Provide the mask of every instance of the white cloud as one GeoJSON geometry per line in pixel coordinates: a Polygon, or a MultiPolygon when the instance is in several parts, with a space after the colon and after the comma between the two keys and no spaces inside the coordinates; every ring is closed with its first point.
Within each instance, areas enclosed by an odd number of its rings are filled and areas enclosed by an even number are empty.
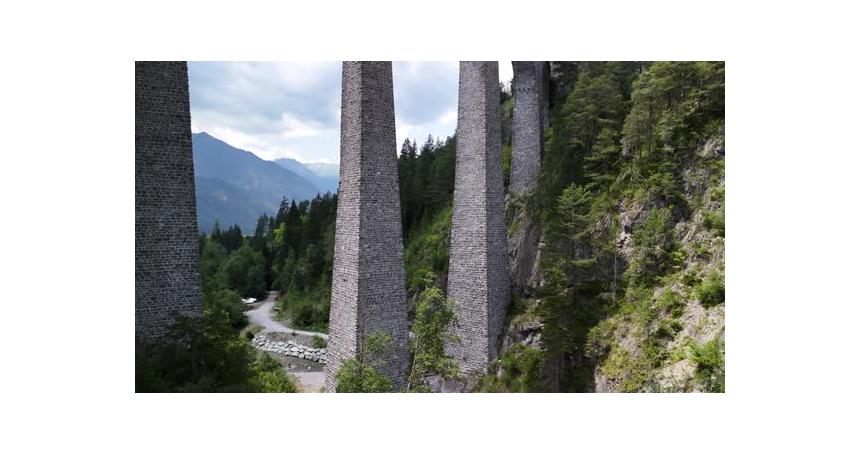
{"type": "Polygon", "coordinates": [[[443,125],[456,124],[457,118],[457,109],[451,109],[445,113],[437,119],[436,123],[443,125]]]}
{"type": "MultiPolygon", "coordinates": [[[[235,146],[252,152],[265,159],[289,157],[305,162],[339,162],[339,146],[341,62],[189,62],[189,75],[191,94],[192,130],[196,132],[204,131],[235,146]]],[[[397,149],[409,136],[422,143],[428,135],[444,138],[454,134],[457,116],[458,61],[444,62],[393,62],[397,149]]],[[[511,63],[499,62],[499,81],[508,81],[512,76],[511,63]]]]}
{"type": "Polygon", "coordinates": [[[321,135],[320,129],[302,121],[289,112],[282,112],[281,119],[283,126],[280,135],[285,138],[310,137],[321,135]]]}

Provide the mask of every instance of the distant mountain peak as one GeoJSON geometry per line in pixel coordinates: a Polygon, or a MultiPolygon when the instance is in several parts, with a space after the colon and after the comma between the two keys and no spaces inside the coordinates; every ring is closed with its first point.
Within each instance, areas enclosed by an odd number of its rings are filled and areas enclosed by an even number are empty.
{"type": "Polygon", "coordinates": [[[198,223],[201,231],[209,231],[216,219],[223,227],[238,223],[245,233],[253,232],[257,217],[263,213],[274,215],[277,211],[281,201],[285,197],[291,200],[308,200],[323,192],[312,179],[313,174],[306,170],[307,176],[271,161],[263,160],[251,152],[237,148],[204,132],[192,134],[195,176],[197,187],[198,223]]]}
{"type": "Polygon", "coordinates": [[[314,184],[324,192],[337,193],[339,177],[339,165],[327,163],[303,163],[297,160],[290,158],[279,158],[273,161],[283,167],[311,180],[314,184]],[[331,166],[334,166],[334,172],[331,171],[331,166]]]}

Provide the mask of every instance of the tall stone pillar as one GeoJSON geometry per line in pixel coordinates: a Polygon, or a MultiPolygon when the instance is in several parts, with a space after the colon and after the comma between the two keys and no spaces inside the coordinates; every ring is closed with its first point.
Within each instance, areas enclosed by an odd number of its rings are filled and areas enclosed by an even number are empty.
{"type": "Polygon", "coordinates": [[[550,66],[549,62],[543,61],[538,61],[533,63],[535,63],[537,71],[537,79],[540,88],[541,110],[541,133],[543,136],[543,130],[549,126],[549,90],[550,70],[550,66]]]}
{"type": "Polygon", "coordinates": [[[409,352],[403,244],[397,166],[393,94],[392,67],[390,62],[344,62],[342,70],[342,100],[340,178],[337,213],[328,346],[328,362],[325,369],[325,384],[328,391],[336,391],[335,374],[345,359],[356,357],[361,351],[364,339],[375,332],[382,332],[392,337],[390,350],[377,370],[392,379],[396,386],[404,385],[409,352]]]}
{"type": "Polygon", "coordinates": [[[153,340],[165,334],[175,315],[202,315],[202,309],[195,188],[191,135],[187,67],[186,62],[135,62],[135,341],[153,340]]]}
{"type": "Polygon", "coordinates": [[[511,194],[520,195],[533,190],[536,186],[540,170],[541,152],[543,136],[543,93],[542,84],[543,74],[541,62],[512,62],[514,73],[512,88],[514,100],[512,123],[512,148],[510,190],[511,194]]]}
{"type": "Polygon", "coordinates": [[[460,341],[447,344],[447,352],[458,361],[462,373],[485,372],[489,364],[498,354],[498,344],[509,300],[509,288],[501,146],[501,122],[497,62],[460,62],[454,199],[448,281],[448,297],[453,299],[458,322],[455,332],[460,341]]]}

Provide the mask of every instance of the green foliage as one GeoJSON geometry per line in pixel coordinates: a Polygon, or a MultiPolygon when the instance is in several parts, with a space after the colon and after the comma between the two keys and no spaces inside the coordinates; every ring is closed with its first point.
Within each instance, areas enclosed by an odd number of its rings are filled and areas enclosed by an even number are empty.
{"type": "Polygon", "coordinates": [[[238,289],[244,296],[254,297],[260,299],[265,298],[267,293],[266,274],[266,264],[263,256],[246,245],[237,250],[224,264],[224,270],[227,276],[230,287],[234,289],[238,289]]]}
{"type": "Polygon", "coordinates": [[[545,231],[547,246],[544,250],[547,263],[554,267],[558,267],[563,275],[565,283],[572,283],[583,279],[577,275],[590,276],[596,259],[592,256],[585,256],[582,252],[592,253],[593,220],[590,215],[590,209],[592,201],[591,196],[587,188],[572,184],[563,190],[558,199],[555,214],[549,222],[545,231]]]}
{"type": "Polygon", "coordinates": [[[607,302],[602,294],[603,288],[595,276],[596,259],[594,255],[598,247],[593,228],[595,221],[591,216],[592,194],[584,187],[572,184],[563,190],[545,229],[546,242],[542,252],[542,267],[544,274],[543,296],[535,311],[543,322],[542,341],[553,388],[558,391],[565,382],[574,390],[583,390],[589,387],[590,380],[587,371],[593,367],[585,355],[589,331],[605,314],[607,302]],[[576,380],[563,381],[563,377],[569,373],[576,380]]]}
{"type": "Polygon", "coordinates": [[[343,393],[392,392],[393,385],[390,379],[376,371],[390,349],[391,337],[381,332],[374,332],[365,339],[361,353],[355,358],[345,360],[336,373],[335,378],[337,383],[336,392],[343,393]]]}
{"type": "Polygon", "coordinates": [[[539,392],[544,391],[543,376],[543,370],[544,354],[535,348],[518,343],[506,350],[500,359],[495,362],[491,369],[491,373],[483,378],[479,386],[480,392],[539,392]]]}
{"type": "Polygon", "coordinates": [[[709,137],[718,134],[724,122],[724,62],[655,62],[634,81],[631,99],[631,110],[624,122],[623,134],[625,148],[633,153],[631,178],[642,186],[649,198],[656,197],[670,203],[683,203],[681,168],[684,164],[692,159],[696,147],[709,137]]]}
{"type": "Polygon", "coordinates": [[[276,216],[268,221],[271,229],[265,232],[269,238],[258,243],[267,245],[267,249],[263,253],[269,258],[269,264],[273,280],[273,287],[290,296],[290,300],[298,302],[295,309],[302,315],[296,319],[301,319],[306,326],[326,327],[328,320],[328,291],[331,285],[331,277],[333,262],[334,236],[337,202],[337,195],[326,194],[317,196],[309,201],[283,201],[276,216]]]}
{"type": "Polygon", "coordinates": [[[717,269],[713,269],[698,286],[696,286],[695,291],[702,305],[707,308],[722,304],[725,302],[725,278],[722,272],[717,269]]]}
{"type": "Polygon", "coordinates": [[[275,393],[292,393],[297,391],[297,387],[295,383],[276,360],[264,353],[257,353],[256,360],[251,364],[251,369],[253,373],[252,380],[253,387],[260,392],[275,393]]]}
{"type": "Polygon", "coordinates": [[[674,255],[676,246],[674,241],[669,209],[659,209],[655,208],[650,211],[648,216],[642,226],[634,230],[633,237],[635,249],[626,274],[632,284],[653,285],[658,277],[667,274],[676,268],[683,260],[683,256],[674,255]]]}
{"type": "Polygon", "coordinates": [[[605,319],[589,329],[586,341],[585,356],[589,359],[596,362],[604,358],[610,352],[614,338],[615,327],[611,320],[605,319]]]}
{"type": "Polygon", "coordinates": [[[511,168],[512,154],[512,145],[504,145],[502,152],[502,164],[504,184],[505,188],[509,187],[510,181],[511,168]]]}
{"type": "Polygon", "coordinates": [[[296,387],[277,362],[254,350],[247,342],[259,328],[250,328],[243,337],[237,331],[248,323],[241,294],[261,297],[265,290],[265,272],[266,262],[264,256],[247,245],[238,246],[235,234],[241,232],[236,228],[224,233],[214,230],[215,238],[202,238],[201,243],[201,274],[204,310],[202,318],[179,317],[164,338],[156,342],[139,345],[136,350],[136,390],[143,392],[294,392],[296,387]],[[223,243],[231,247],[231,252],[223,243]]]}
{"type": "MultiPolygon", "coordinates": [[[[451,334],[451,329],[456,322],[456,317],[453,306],[453,301],[445,298],[441,290],[434,286],[430,285],[419,294],[411,329],[413,336],[410,342],[412,361],[406,387],[406,392],[426,392],[431,390],[425,380],[426,376],[433,374],[446,378],[456,377],[459,373],[457,362],[452,358],[445,355],[445,347],[446,341],[455,341],[456,337],[451,334]]],[[[434,281],[433,277],[428,277],[428,281],[434,281]]]]}
{"type": "Polygon", "coordinates": [[[666,289],[657,300],[657,309],[664,312],[674,318],[679,318],[683,313],[687,303],[677,293],[670,289],[666,289]]]}
{"type": "Polygon", "coordinates": [[[243,238],[240,227],[237,225],[232,226],[225,231],[221,231],[219,224],[216,219],[212,232],[209,237],[212,241],[217,243],[224,247],[227,252],[231,252],[242,246],[243,242],[243,238]]]}
{"type": "Polygon", "coordinates": [[[327,346],[327,341],[323,338],[317,335],[314,335],[312,339],[312,347],[316,349],[320,349],[328,347],[327,346]]]}
{"type": "Polygon", "coordinates": [[[218,312],[220,317],[224,318],[235,329],[239,329],[247,325],[248,319],[244,312],[245,307],[241,300],[241,296],[232,290],[226,289],[214,290],[204,294],[204,304],[209,312],[218,312]]]}
{"type": "Polygon", "coordinates": [[[226,278],[223,273],[219,273],[222,265],[225,261],[228,255],[227,251],[220,243],[212,241],[208,239],[204,239],[201,255],[201,275],[202,287],[204,294],[208,291],[219,289],[226,287],[226,278]]]}
{"type": "Polygon", "coordinates": [[[158,342],[138,345],[135,354],[135,386],[137,392],[294,392],[296,387],[276,361],[256,351],[231,327],[229,319],[222,311],[206,306],[202,318],[177,317],[177,321],[170,329],[166,337],[158,342]]]}
{"type": "Polygon", "coordinates": [[[298,291],[290,290],[284,295],[278,305],[282,315],[284,315],[289,319],[291,327],[303,330],[320,331],[324,332],[328,330],[328,324],[330,308],[330,298],[329,289],[325,288],[303,293],[298,291]]]}
{"type": "Polygon", "coordinates": [[[411,294],[417,294],[429,284],[434,284],[427,281],[427,276],[438,277],[443,277],[447,276],[449,248],[452,214],[452,209],[449,204],[435,214],[426,225],[412,233],[408,238],[405,252],[406,264],[406,279],[407,291],[411,294]]]}
{"type": "Polygon", "coordinates": [[[444,142],[429,135],[419,150],[415,142],[408,143],[408,138],[403,144],[398,161],[400,196],[403,231],[408,234],[418,227],[422,225],[436,213],[451,202],[454,184],[454,172],[456,144],[454,138],[448,138],[444,142]]]}
{"type": "Polygon", "coordinates": [[[618,389],[625,392],[635,392],[642,391],[650,379],[650,374],[652,369],[652,365],[647,356],[633,353],[622,348],[617,348],[612,350],[602,365],[601,371],[608,378],[614,382],[619,382],[618,389]]]}
{"type": "MultiPolygon", "coordinates": [[[[544,229],[545,244],[541,252],[544,283],[536,312],[544,323],[541,342],[545,350],[544,371],[550,390],[588,391],[594,388],[592,381],[596,367],[622,390],[641,391],[653,386],[656,372],[668,359],[668,343],[678,335],[690,288],[700,287],[695,266],[688,271],[689,263],[711,257],[710,250],[681,248],[674,236],[675,224],[690,217],[705,201],[722,203],[724,197],[722,157],[695,153],[707,142],[721,137],[724,123],[724,64],[720,62],[567,62],[554,66],[552,108],[538,187],[531,202],[544,229]],[[644,209],[645,217],[633,225],[623,255],[617,243],[621,209],[631,213],[644,209]],[[618,336],[637,341],[637,349],[619,347],[618,336]],[[701,194],[702,182],[710,187],[709,194],[701,194]],[[691,183],[689,170],[700,171],[691,174],[700,180],[691,183]]],[[[724,235],[723,210],[706,215],[706,225],[720,236],[724,235]]],[[[720,280],[707,280],[700,290],[713,296],[720,280]]]]}
{"type": "Polygon", "coordinates": [[[725,393],[725,373],[724,344],[721,338],[717,337],[709,341],[700,345],[696,344],[691,345],[693,354],[692,359],[696,365],[695,378],[698,383],[703,386],[705,391],[710,392],[725,393]]]}
{"type": "Polygon", "coordinates": [[[550,127],[546,132],[545,152],[541,170],[540,183],[536,191],[539,212],[544,220],[552,216],[552,211],[561,192],[573,182],[583,185],[594,184],[601,190],[615,180],[620,167],[620,139],[622,126],[629,107],[630,85],[640,70],[640,64],[633,62],[579,62],[571,74],[575,74],[577,78],[572,91],[562,100],[560,108],[554,112],[550,119],[550,127]]]}
{"type": "Polygon", "coordinates": [[[664,319],[660,321],[658,326],[654,334],[658,339],[671,340],[675,338],[675,335],[681,331],[683,327],[679,320],[673,319],[664,319]]]}
{"type": "Polygon", "coordinates": [[[716,235],[720,237],[725,237],[725,217],[724,208],[720,207],[717,211],[703,213],[705,227],[712,231],[716,235]]]}

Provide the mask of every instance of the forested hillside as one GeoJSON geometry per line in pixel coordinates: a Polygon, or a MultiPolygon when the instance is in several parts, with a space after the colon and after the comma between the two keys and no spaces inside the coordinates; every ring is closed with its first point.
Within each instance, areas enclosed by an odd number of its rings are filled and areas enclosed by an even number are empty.
{"type": "Polygon", "coordinates": [[[500,373],[484,385],[489,390],[619,391],[724,391],[724,63],[689,62],[625,63],[554,63],[550,127],[547,131],[540,183],[534,195],[510,203],[542,227],[538,284],[532,295],[520,295],[512,311],[509,338],[517,339],[517,328],[540,329],[526,344],[514,342],[500,361],[500,373]]]}

